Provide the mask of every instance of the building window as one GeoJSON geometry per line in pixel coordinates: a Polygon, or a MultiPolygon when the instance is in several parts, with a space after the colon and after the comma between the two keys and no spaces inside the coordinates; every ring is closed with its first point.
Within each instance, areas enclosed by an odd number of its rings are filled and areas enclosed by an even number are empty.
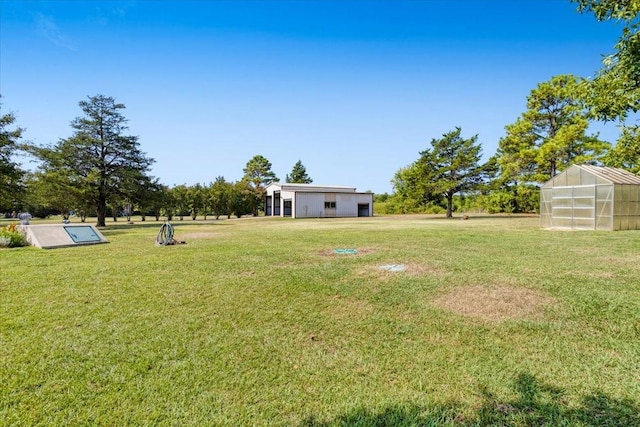
{"type": "Polygon", "coordinates": [[[324,205],[325,209],[335,209],[336,207],[336,202],[325,202],[324,205]]]}

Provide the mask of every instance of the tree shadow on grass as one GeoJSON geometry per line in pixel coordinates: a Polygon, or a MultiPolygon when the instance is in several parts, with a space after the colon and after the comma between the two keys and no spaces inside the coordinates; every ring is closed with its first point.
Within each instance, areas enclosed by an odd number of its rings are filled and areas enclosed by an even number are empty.
{"type": "Polygon", "coordinates": [[[640,407],[637,401],[614,399],[601,392],[584,396],[578,407],[569,407],[566,403],[561,389],[543,384],[530,374],[524,373],[517,377],[513,387],[518,396],[512,400],[502,401],[485,389],[481,389],[482,404],[470,414],[460,404],[454,403],[446,405],[428,405],[420,406],[411,404],[391,406],[377,412],[362,407],[350,413],[339,415],[331,420],[319,420],[312,416],[303,421],[302,426],[312,427],[347,426],[502,426],[611,426],[640,426],[640,407]]]}

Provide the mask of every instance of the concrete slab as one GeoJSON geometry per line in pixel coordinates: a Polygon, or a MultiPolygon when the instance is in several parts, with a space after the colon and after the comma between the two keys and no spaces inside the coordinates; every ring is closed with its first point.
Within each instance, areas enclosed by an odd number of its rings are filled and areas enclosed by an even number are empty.
{"type": "Polygon", "coordinates": [[[41,224],[39,225],[23,225],[19,228],[25,232],[27,242],[31,245],[45,249],[83,245],[109,243],[102,234],[94,225],[84,224],[41,224]]]}

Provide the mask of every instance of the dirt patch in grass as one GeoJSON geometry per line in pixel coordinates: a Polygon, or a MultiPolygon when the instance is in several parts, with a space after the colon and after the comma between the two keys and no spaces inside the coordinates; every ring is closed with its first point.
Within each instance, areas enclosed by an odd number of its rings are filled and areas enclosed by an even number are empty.
{"type": "Polygon", "coordinates": [[[457,288],[448,293],[435,298],[432,302],[434,306],[465,316],[481,320],[497,322],[505,320],[520,319],[535,320],[541,318],[545,307],[551,306],[554,302],[553,298],[541,292],[524,288],[518,288],[504,285],[484,286],[478,285],[457,288]]]}

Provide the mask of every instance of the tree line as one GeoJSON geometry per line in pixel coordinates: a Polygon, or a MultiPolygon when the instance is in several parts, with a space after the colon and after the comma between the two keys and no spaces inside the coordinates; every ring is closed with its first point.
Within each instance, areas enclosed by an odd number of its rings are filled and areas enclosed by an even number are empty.
{"type": "MultiPolygon", "coordinates": [[[[0,169],[2,184],[0,195],[0,211],[28,210],[37,216],[44,217],[52,213],[62,214],[65,219],[73,212],[84,221],[87,216],[96,216],[98,226],[106,226],[106,216],[112,215],[115,221],[122,215],[129,217],[135,212],[145,220],[147,215],[158,219],[163,215],[169,219],[212,215],[216,218],[257,214],[261,206],[266,185],[279,180],[271,169],[271,163],[262,155],[255,155],[246,165],[243,178],[236,182],[228,182],[221,175],[209,184],[179,185],[170,188],[148,174],[154,160],[141,151],[137,136],[126,136],[127,120],[121,111],[126,107],[108,96],[96,95],[79,102],[83,114],[72,121],[73,135],[49,146],[39,146],[29,143],[19,143],[23,130],[19,128],[9,129],[16,119],[12,114],[5,114],[0,121],[0,169]],[[35,173],[23,171],[10,155],[19,149],[37,159],[39,164],[35,173]]],[[[298,160],[286,182],[312,183],[302,162],[298,160]]]]}
{"type": "MultiPolygon", "coordinates": [[[[640,0],[573,0],[581,13],[592,13],[599,20],[617,20],[624,25],[614,53],[605,58],[602,69],[591,80],[567,74],[555,76],[532,89],[526,100],[526,110],[512,123],[505,126],[505,136],[499,140],[497,152],[481,164],[482,153],[477,134],[465,139],[459,126],[431,141],[430,147],[420,152],[417,160],[397,171],[391,181],[394,191],[392,195],[379,195],[375,200],[383,202],[387,213],[425,212],[442,209],[449,218],[454,210],[474,207],[491,212],[530,212],[538,209],[538,187],[543,183],[572,164],[584,163],[620,167],[640,175],[640,127],[633,118],[640,108],[640,0]],[[620,137],[614,145],[587,131],[592,121],[617,121],[620,126],[620,137]]],[[[278,180],[266,158],[258,154],[245,165],[243,179],[228,183],[223,176],[208,184],[166,186],[148,174],[154,160],[142,151],[137,137],[126,135],[127,121],[121,111],[126,107],[108,96],[96,95],[79,102],[83,115],[72,121],[73,135],[47,147],[21,142],[23,130],[15,125],[15,116],[10,113],[0,116],[0,211],[29,210],[38,216],[74,212],[84,218],[95,215],[99,226],[104,226],[107,215],[130,215],[135,211],[143,216],[165,217],[230,216],[256,215],[261,207],[266,185],[278,180]],[[37,158],[39,163],[36,172],[25,172],[13,158],[18,150],[37,158]]],[[[299,160],[286,177],[286,182],[307,183],[313,182],[299,160]]]]}

